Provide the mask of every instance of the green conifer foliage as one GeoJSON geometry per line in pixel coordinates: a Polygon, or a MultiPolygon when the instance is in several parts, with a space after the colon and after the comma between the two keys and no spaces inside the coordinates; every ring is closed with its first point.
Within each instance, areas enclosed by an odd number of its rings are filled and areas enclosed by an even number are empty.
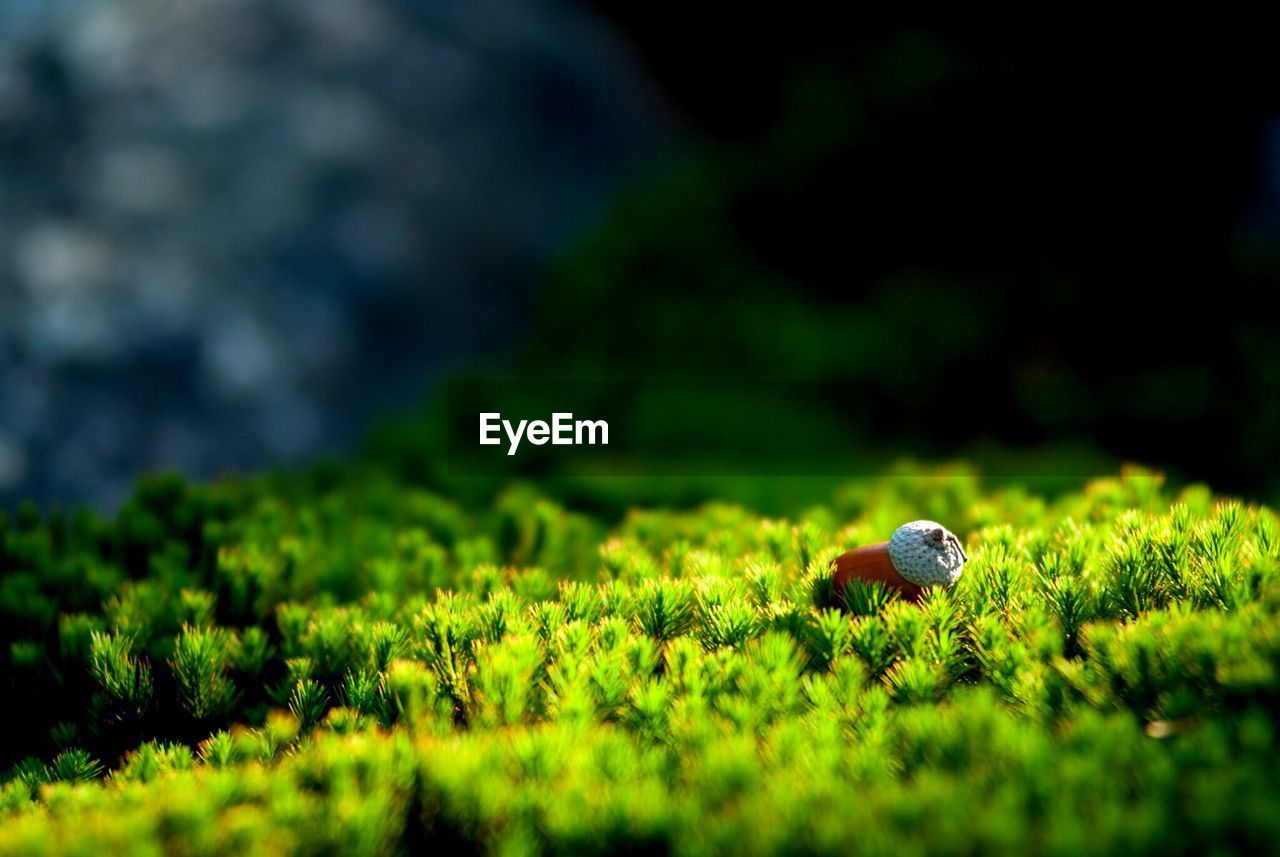
{"type": "Polygon", "coordinates": [[[506,489],[490,503],[458,502],[356,467],[313,481],[304,475],[193,486],[170,478],[144,484],[113,521],[85,514],[45,522],[29,509],[0,525],[0,584],[7,730],[0,790],[0,853],[70,852],[311,853],[515,852],[1184,854],[1272,851],[1280,836],[1280,522],[1272,510],[1215,497],[1200,485],[1172,491],[1151,473],[1131,471],[1049,498],[1024,485],[994,489],[953,470],[929,480],[892,476],[850,484],[787,520],[719,501],[694,508],[635,509],[619,520],[596,518],[525,486],[506,489]],[[965,541],[970,560],[958,585],[907,604],[880,586],[850,586],[837,601],[828,585],[830,560],[845,548],[884,537],[898,522],[942,517],[965,541]]]}

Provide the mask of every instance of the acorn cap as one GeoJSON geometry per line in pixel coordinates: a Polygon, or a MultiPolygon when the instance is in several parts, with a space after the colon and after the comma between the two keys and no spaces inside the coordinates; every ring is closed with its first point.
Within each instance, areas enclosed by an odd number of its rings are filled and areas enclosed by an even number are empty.
{"type": "Polygon", "coordinates": [[[952,586],[960,579],[967,556],[959,539],[942,525],[929,520],[918,520],[900,526],[893,534],[888,544],[888,553],[895,568],[907,581],[920,586],[939,585],[952,586]]]}

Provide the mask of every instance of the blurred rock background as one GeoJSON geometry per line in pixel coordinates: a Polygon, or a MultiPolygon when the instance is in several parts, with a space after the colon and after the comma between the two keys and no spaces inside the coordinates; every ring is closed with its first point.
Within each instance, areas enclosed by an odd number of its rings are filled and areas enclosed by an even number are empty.
{"type": "Polygon", "coordinates": [[[424,3],[411,0],[183,0],[18,0],[0,6],[0,497],[112,505],[139,471],[173,467],[197,476],[263,466],[348,447],[373,414],[417,398],[451,363],[500,351],[527,310],[529,288],[551,253],[606,202],[619,180],[651,157],[668,133],[663,108],[615,35],[592,14],[565,4],[511,0],[424,3]]]}
{"type": "MultiPolygon", "coordinates": [[[[886,6],[851,12],[822,2],[732,10],[661,3],[398,0],[12,0],[0,7],[0,504],[21,496],[110,507],[140,470],[175,469],[197,476],[295,461],[349,446],[380,413],[427,400],[426,417],[385,424],[368,446],[404,471],[435,479],[441,467],[438,382],[480,367],[523,379],[596,378],[601,400],[627,398],[626,379],[729,381],[720,397],[657,395],[637,404],[642,447],[665,456],[700,443],[789,469],[789,453],[802,447],[824,467],[828,448],[853,454],[835,478],[882,470],[900,457],[973,460],[988,473],[1077,477],[1130,459],[1247,496],[1280,501],[1280,81],[1269,27],[1237,15],[1180,20],[1002,19],[998,27],[963,12],[926,19],[886,6]]],[[[639,500],[631,483],[616,487],[619,508],[639,500]]],[[[718,483],[680,499],[729,494],[718,483]]]]}

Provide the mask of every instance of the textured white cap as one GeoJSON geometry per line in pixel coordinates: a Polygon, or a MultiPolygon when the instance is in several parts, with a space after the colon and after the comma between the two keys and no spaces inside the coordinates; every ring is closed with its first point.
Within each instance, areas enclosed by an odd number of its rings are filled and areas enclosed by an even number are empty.
{"type": "Polygon", "coordinates": [[[901,525],[893,534],[889,542],[888,550],[891,562],[902,577],[918,586],[939,585],[952,586],[959,580],[967,557],[958,538],[943,526],[933,521],[921,520],[901,525]]]}

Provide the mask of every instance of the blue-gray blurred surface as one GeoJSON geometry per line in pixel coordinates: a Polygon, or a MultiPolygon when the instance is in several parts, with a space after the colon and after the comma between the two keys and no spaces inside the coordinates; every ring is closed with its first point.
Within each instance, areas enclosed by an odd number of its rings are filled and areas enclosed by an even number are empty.
{"type": "Polygon", "coordinates": [[[548,258],[666,137],[664,111],[611,33],[578,9],[534,0],[415,2],[408,0],[64,0],[7,2],[0,10],[0,502],[28,496],[47,502],[113,505],[140,471],[174,468],[197,476],[291,460],[347,446],[378,410],[412,401],[450,362],[494,352],[518,326],[529,288],[548,258]]]}

